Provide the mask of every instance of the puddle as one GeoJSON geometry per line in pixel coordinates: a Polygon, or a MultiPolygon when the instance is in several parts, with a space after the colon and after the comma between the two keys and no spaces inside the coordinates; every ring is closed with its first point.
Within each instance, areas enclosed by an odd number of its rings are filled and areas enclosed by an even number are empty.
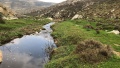
{"type": "Polygon", "coordinates": [[[50,49],[57,47],[56,46],[54,43],[54,41],[51,35],[50,35],[52,31],[53,30],[49,27],[54,24],[53,22],[48,24],[44,26],[43,27],[47,30],[42,30],[38,33],[39,32],[34,33],[36,34],[26,35],[21,38],[18,38],[13,40],[9,43],[6,44],[2,46],[0,46],[0,50],[2,50],[3,54],[3,61],[1,65],[0,64],[0,68],[44,68],[44,65],[48,62],[49,58],[49,51],[51,51],[47,48],[51,48],[50,49]]]}

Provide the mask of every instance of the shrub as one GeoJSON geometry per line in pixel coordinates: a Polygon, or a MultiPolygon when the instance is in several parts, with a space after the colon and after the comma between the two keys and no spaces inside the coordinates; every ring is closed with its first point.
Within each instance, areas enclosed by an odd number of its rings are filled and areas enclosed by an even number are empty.
{"type": "Polygon", "coordinates": [[[119,28],[120,25],[115,25],[114,29],[119,31],[120,33],[120,26],[119,28]]]}
{"type": "Polygon", "coordinates": [[[3,23],[5,23],[2,18],[2,14],[0,12],[0,24],[3,23]]]}
{"type": "Polygon", "coordinates": [[[0,24],[4,24],[5,22],[4,23],[3,19],[0,18],[0,24]]]}
{"type": "Polygon", "coordinates": [[[86,29],[89,31],[90,29],[94,29],[94,27],[88,24],[82,27],[86,29]]]}
{"type": "Polygon", "coordinates": [[[80,60],[85,62],[92,63],[97,63],[105,60],[111,57],[113,53],[111,52],[113,52],[111,48],[111,47],[105,45],[99,42],[92,40],[88,40],[81,42],[77,47],[75,53],[79,54],[80,58],[80,60]]]}

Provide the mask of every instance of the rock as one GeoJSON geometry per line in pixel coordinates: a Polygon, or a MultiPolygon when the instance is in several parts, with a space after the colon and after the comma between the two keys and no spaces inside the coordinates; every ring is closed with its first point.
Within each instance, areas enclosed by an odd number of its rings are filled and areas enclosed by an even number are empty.
{"type": "Polygon", "coordinates": [[[61,12],[57,12],[54,17],[57,18],[59,18],[61,14],[59,13],[61,12]]]}
{"type": "Polygon", "coordinates": [[[115,10],[116,9],[112,9],[111,12],[114,12],[115,10]]]}
{"type": "Polygon", "coordinates": [[[11,10],[0,3],[0,15],[1,15],[3,19],[9,20],[18,19],[16,16],[16,13],[11,10]]]}
{"type": "Polygon", "coordinates": [[[120,57],[120,52],[113,51],[113,52],[116,56],[120,57]]]}
{"type": "Polygon", "coordinates": [[[107,33],[113,33],[117,35],[120,34],[120,32],[118,30],[114,30],[112,31],[107,33]]]}
{"type": "Polygon", "coordinates": [[[19,18],[12,16],[10,17],[3,17],[3,19],[8,20],[14,20],[19,18]]]}
{"type": "Polygon", "coordinates": [[[78,14],[77,14],[71,19],[73,20],[81,18],[83,18],[83,16],[78,14]]]}
{"type": "Polygon", "coordinates": [[[52,22],[53,20],[53,18],[49,17],[47,19],[51,20],[52,22]]]}
{"type": "Polygon", "coordinates": [[[1,63],[3,58],[2,51],[0,49],[0,63],[1,63]]]}

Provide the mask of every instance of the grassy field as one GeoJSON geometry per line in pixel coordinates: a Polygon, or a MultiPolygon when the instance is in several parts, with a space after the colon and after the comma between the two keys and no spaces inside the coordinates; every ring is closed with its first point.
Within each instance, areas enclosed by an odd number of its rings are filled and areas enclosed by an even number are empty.
{"type": "Polygon", "coordinates": [[[7,19],[4,24],[0,24],[0,45],[1,45],[8,42],[13,39],[18,37],[22,37],[24,35],[30,34],[34,32],[39,31],[41,27],[45,24],[49,23],[51,21],[44,19],[45,20],[40,20],[26,19],[20,19],[16,20],[11,20],[7,21],[7,19]]]}
{"type": "Polygon", "coordinates": [[[46,63],[46,68],[120,68],[120,58],[118,56],[114,55],[113,55],[107,59],[98,63],[90,64],[92,63],[87,62],[83,62],[80,58],[79,54],[76,54],[75,52],[77,47],[81,42],[82,41],[87,40],[91,40],[89,39],[95,40],[111,47],[112,49],[113,47],[113,50],[120,52],[120,35],[111,34],[106,32],[105,30],[109,29],[108,32],[109,31],[113,29],[109,28],[111,29],[108,28],[108,26],[104,27],[102,25],[102,28],[105,28],[103,29],[99,29],[97,28],[101,28],[100,26],[97,26],[97,22],[92,22],[84,20],[77,20],[69,21],[70,20],[59,23],[56,23],[53,27],[54,32],[52,33],[52,37],[53,36],[58,47],[59,48],[54,49],[54,51],[52,53],[51,59],[47,65],[46,63]]]}

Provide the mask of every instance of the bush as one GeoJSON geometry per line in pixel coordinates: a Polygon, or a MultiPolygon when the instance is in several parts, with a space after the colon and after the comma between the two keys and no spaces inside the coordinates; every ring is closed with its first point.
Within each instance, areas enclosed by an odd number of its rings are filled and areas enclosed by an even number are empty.
{"type": "Polygon", "coordinates": [[[5,23],[1,18],[0,20],[0,24],[4,24],[5,23]]]}
{"type": "Polygon", "coordinates": [[[88,29],[86,30],[93,29],[94,29],[94,27],[90,25],[86,24],[88,25],[86,25],[82,28],[88,29]]]}
{"type": "Polygon", "coordinates": [[[80,58],[80,60],[85,62],[92,63],[97,63],[105,60],[111,57],[113,53],[111,52],[113,52],[111,48],[110,47],[103,44],[99,42],[92,40],[88,40],[81,42],[77,47],[75,53],[79,54],[80,58]]]}
{"type": "Polygon", "coordinates": [[[119,31],[120,33],[120,26],[119,28],[120,25],[115,25],[114,29],[119,31]]]}

